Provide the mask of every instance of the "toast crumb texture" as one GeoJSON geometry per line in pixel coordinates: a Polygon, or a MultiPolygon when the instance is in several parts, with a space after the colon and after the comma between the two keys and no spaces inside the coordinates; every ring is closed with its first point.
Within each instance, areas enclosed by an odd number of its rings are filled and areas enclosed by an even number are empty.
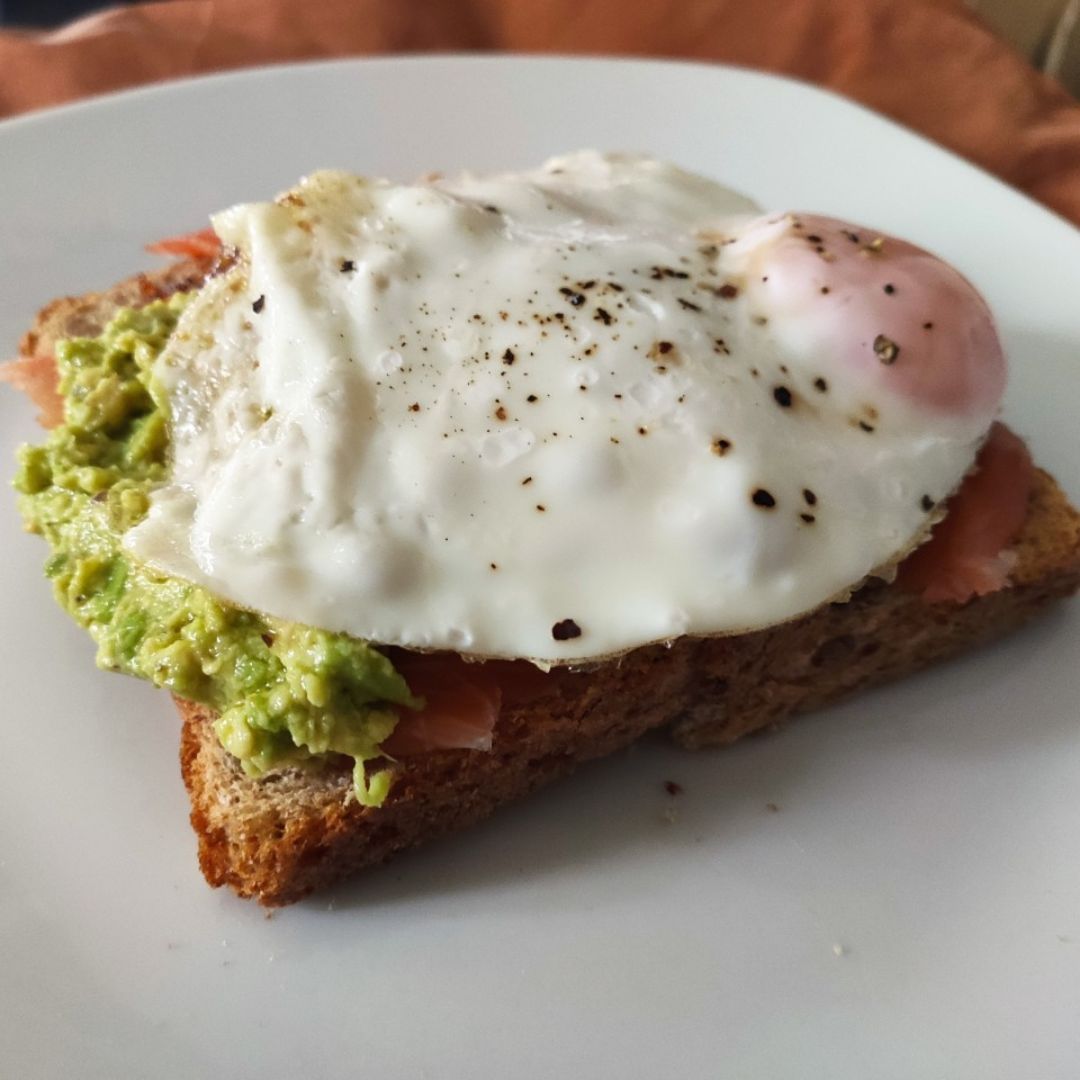
{"type": "MultiPolygon", "coordinates": [[[[350,769],[336,764],[286,770],[258,779],[248,778],[215,739],[212,713],[188,701],[176,700],[182,718],[181,771],[191,799],[191,821],[198,837],[200,865],[208,882],[271,906],[287,904],[405,849],[472,825],[503,804],[548,785],[583,763],[625,747],[650,730],[667,727],[677,744],[692,750],[720,746],[870,686],[905,676],[1002,635],[1080,587],[1080,517],[1053,479],[1040,470],[1035,479],[1027,521],[1013,549],[1017,558],[1009,588],[964,604],[930,604],[879,581],[864,586],[848,603],[829,605],[791,623],[737,637],[680,640],[670,647],[649,646],[585,672],[557,674],[545,694],[500,715],[491,752],[440,751],[402,761],[387,803],[379,809],[362,808],[352,799],[350,769]]],[[[27,354],[50,351],[57,338],[97,334],[119,306],[134,306],[200,282],[206,265],[185,260],[157,273],[137,275],[102,293],[56,301],[44,309],[20,348],[27,354]]]]}

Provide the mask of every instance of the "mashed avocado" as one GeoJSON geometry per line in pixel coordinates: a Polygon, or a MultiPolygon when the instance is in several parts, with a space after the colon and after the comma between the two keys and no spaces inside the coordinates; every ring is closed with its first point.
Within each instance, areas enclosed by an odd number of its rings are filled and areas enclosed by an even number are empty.
{"type": "Polygon", "coordinates": [[[62,342],[56,350],[66,417],[41,446],[22,447],[16,485],[27,528],[44,536],[52,551],[45,568],[60,602],[94,638],[99,667],[138,676],[218,711],[217,735],[250,775],[331,752],[353,757],[356,797],[366,805],[379,805],[390,788],[387,769],[368,775],[364,762],[380,757],[379,744],[391,734],[397,719],[390,705],[418,705],[388,659],[361,640],[276,620],[225,604],[201,588],[137,564],[121,548],[120,537],[147,514],[150,490],[167,475],[168,408],[151,375],[152,365],[174,327],[187,298],[179,295],[118,314],[100,337],[62,342]]]}

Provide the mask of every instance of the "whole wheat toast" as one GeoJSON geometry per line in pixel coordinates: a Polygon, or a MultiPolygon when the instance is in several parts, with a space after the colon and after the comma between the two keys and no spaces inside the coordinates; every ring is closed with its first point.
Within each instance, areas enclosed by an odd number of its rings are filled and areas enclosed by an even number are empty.
{"type": "MultiPolygon", "coordinates": [[[[583,672],[559,672],[533,700],[501,711],[491,751],[437,751],[400,762],[390,795],[380,809],[361,808],[352,797],[351,761],[283,770],[259,779],[248,778],[217,741],[208,709],[177,699],[182,718],[181,769],[190,797],[201,866],[208,882],[270,905],[287,904],[400,850],[472,824],[505,803],[541,788],[585,762],[627,746],[647,731],[668,726],[675,741],[689,750],[721,745],[874,684],[898,678],[1007,633],[1050,604],[1080,589],[1080,516],[1048,473],[1037,472],[1026,522],[1013,547],[1016,561],[1008,588],[963,604],[930,604],[894,586],[872,581],[845,603],[829,605],[791,623],[735,637],[679,640],[669,647],[648,646],[583,672]]],[[[25,353],[48,352],[57,339],[99,332],[113,312],[199,283],[207,267],[184,261],[155,274],[140,274],[104,292],[52,303],[22,341],[25,353]]]]}

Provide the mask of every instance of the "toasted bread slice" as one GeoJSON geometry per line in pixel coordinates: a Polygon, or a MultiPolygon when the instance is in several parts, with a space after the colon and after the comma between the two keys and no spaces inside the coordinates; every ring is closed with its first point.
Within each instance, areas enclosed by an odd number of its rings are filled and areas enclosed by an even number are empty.
{"type": "MultiPolygon", "coordinates": [[[[1050,475],[1038,472],[1025,525],[1013,548],[1016,559],[1008,588],[963,604],[929,604],[891,584],[868,583],[846,603],[829,605],[793,622],[737,637],[679,640],[670,647],[648,646],[582,673],[560,672],[530,702],[502,710],[491,751],[438,751],[402,761],[386,804],[376,810],[360,807],[353,798],[350,763],[331,761],[251,779],[216,741],[212,712],[188,701],[176,701],[184,720],[180,767],[190,795],[201,866],[208,882],[271,906],[290,903],[399,851],[472,824],[503,804],[543,787],[588,760],[615,752],[654,728],[669,727],[676,742],[690,749],[718,746],[871,685],[904,676],[1011,631],[1051,603],[1080,589],[1080,517],[1050,475]]],[[[203,264],[184,261],[158,274],[140,275],[102,293],[56,302],[44,310],[23,344],[25,353],[48,351],[59,338],[98,333],[118,306],[139,304],[197,283],[206,271],[203,264]]]]}
{"type": "Polygon", "coordinates": [[[289,903],[399,851],[475,823],[505,802],[521,797],[572,771],[578,764],[625,747],[649,730],[668,726],[679,745],[692,749],[721,745],[868,686],[901,677],[1009,632],[1054,601],[1080,588],[1080,517],[1048,474],[1037,473],[1027,523],[1013,548],[1018,558],[1009,588],[962,604],[928,604],[896,587],[877,583],[864,587],[847,603],[830,605],[794,622],[734,638],[680,639],[672,647],[648,646],[589,672],[556,676],[548,695],[501,713],[491,751],[438,751],[404,761],[385,805],[367,810],[354,802],[348,766],[289,770],[257,780],[248,778],[216,741],[210,712],[186,701],[176,702],[184,719],[180,764],[192,801],[192,823],[199,837],[199,859],[207,880],[272,906],[289,903]]]}

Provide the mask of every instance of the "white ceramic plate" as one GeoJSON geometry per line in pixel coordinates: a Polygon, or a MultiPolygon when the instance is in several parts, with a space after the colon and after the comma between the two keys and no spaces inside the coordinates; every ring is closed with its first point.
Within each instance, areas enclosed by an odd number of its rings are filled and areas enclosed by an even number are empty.
{"type": "MultiPolygon", "coordinates": [[[[176,762],[178,721],[165,694],[94,670],[90,644],[53,604],[41,572],[43,544],[20,533],[11,498],[0,500],[3,704],[0,798],[0,1074],[6,1077],[524,1077],[1075,1078],[1080,1062],[1080,606],[1066,607],[1006,643],[719,754],[687,755],[656,742],[598,766],[473,830],[272,918],[201,881],[176,762]],[[686,789],[674,800],[662,788],[670,778],[686,789]]],[[[54,296],[101,287],[147,264],[143,242],[201,225],[210,211],[237,200],[268,196],[318,165],[408,177],[433,168],[524,166],[582,145],[647,150],[740,187],[770,208],[818,209],[908,236],[954,261],[984,291],[998,315],[1014,362],[1006,415],[1075,498],[1080,492],[1076,415],[1080,392],[1080,235],[1069,225],[951,155],[843,100],[789,81],[718,67],[593,60],[436,58],[308,65],[193,81],[109,98],[0,125],[0,337],[9,351],[39,306],[54,296]]],[[[0,461],[34,433],[28,406],[8,392],[0,396],[0,461]]]]}

